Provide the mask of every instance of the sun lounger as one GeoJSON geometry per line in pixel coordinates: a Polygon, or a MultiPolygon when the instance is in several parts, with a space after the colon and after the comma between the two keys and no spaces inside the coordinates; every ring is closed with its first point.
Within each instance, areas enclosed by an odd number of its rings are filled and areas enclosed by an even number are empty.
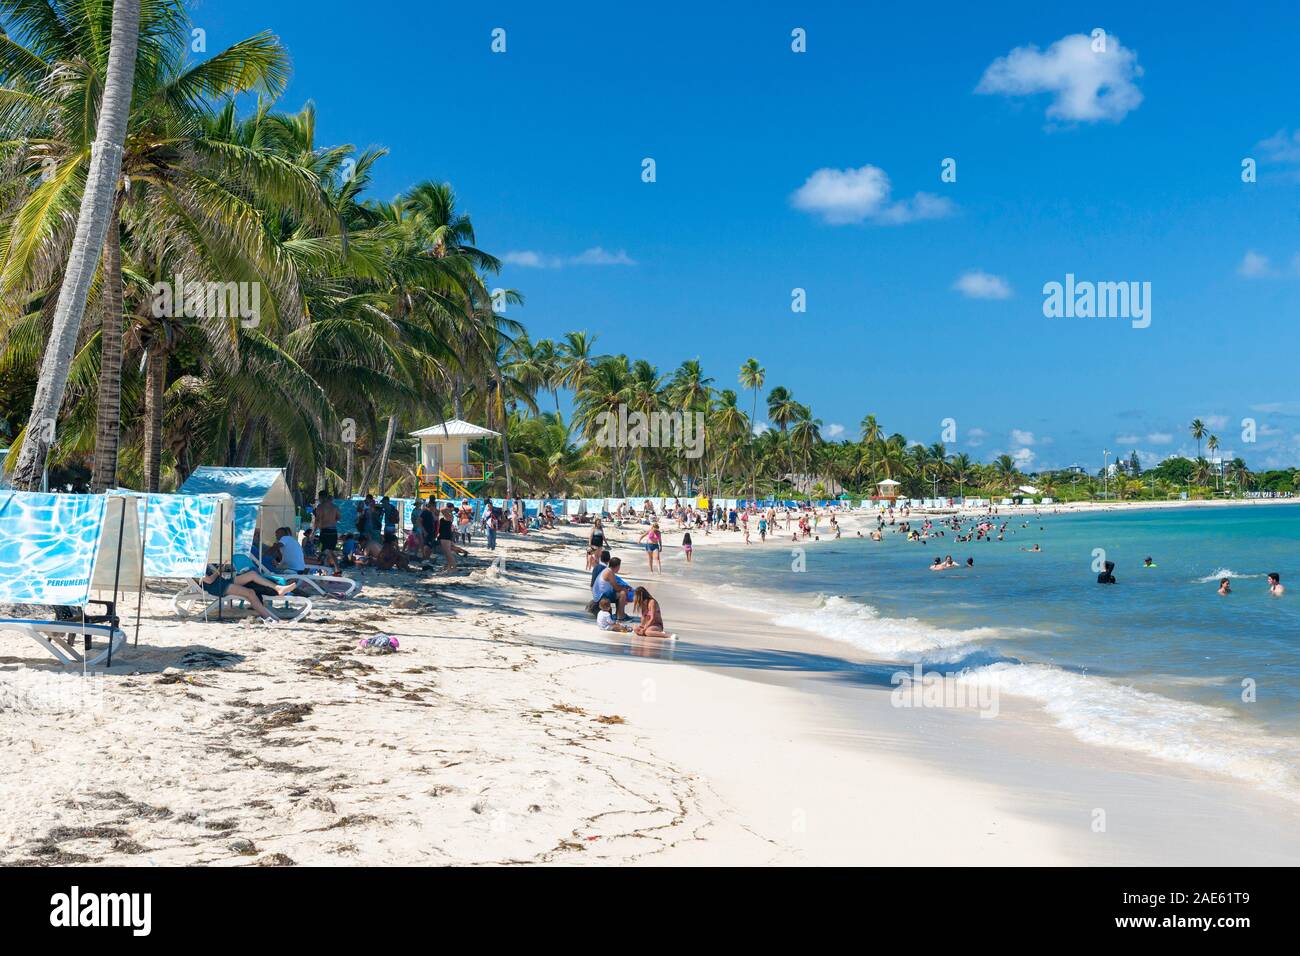
{"type": "MultiPolygon", "coordinates": [[[[220,598],[204,590],[200,579],[191,579],[185,588],[173,597],[172,606],[180,617],[201,617],[207,622],[223,608],[242,609],[249,607],[243,598],[228,594],[220,598]]],[[[258,593],[266,607],[283,623],[292,623],[302,620],[313,608],[310,598],[294,594],[279,596],[267,589],[254,586],[253,590],[258,593]],[[291,612],[287,617],[280,611],[291,612]]]]}
{"type": "Polygon", "coordinates": [[[126,640],[116,615],[116,591],[137,584],[139,576],[128,555],[138,549],[139,530],[135,507],[127,507],[126,499],[106,496],[6,491],[0,492],[0,602],[25,606],[54,607],[68,611],[51,619],[42,611],[31,616],[0,619],[0,630],[28,635],[63,665],[93,665],[110,661],[126,640]],[[84,608],[90,603],[104,606],[104,614],[87,614],[84,608]],[[106,600],[93,597],[91,592],[115,595],[106,600]],[[102,649],[94,648],[102,640],[102,649]]]}
{"type": "Polygon", "coordinates": [[[26,634],[43,647],[60,663],[66,665],[82,664],[92,666],[105,662],[113,654],[119,651],[126,639],[126,634],[113,624],[84,624],[80,622],[30,619],[0,619],[0,630],[26,634]],[[102,650],[92,654],[91,649],[96,638],[106,643],[102,650]],[[82,652],[74,646],[78,641],[82,644],[82,652]]]}
{"type": "Polygon", "coordinates": [[[269,569],[251,556],[235,555],[234,566],[238,572],[253,570],[269,577],[282,579],[285,583],[294,582],[298,584],[299,591],[316,596],[325,596],[345,599],[356,596],[362,590],[362,583],[356,579],[314,572],[310,570],[300,573],[269,569]]]}

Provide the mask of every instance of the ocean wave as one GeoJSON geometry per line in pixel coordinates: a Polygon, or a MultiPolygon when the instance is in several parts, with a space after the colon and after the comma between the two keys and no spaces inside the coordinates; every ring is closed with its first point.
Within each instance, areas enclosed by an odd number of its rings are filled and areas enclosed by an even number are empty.
{"type": "Polygon", "coordinates": [[[883,617],[874,607],[844,597],[822,595],[814,606],[778,613],[774,620],[778,625],[796,628],[850,644],[875,656],[906,661],[942,659],[938,653],[982,642],[1013,636],[1015,629],[984,627],[957,629],[938,628],[915,619],[883,617]]]}
{"type": "Polygon", "coordinates": [[[1265,576],[1261,573],[1239,573],[1227,568],[1221,568],[1204,577],[1194,579],[1194,583],[1206,583],[1217,582],[1224,578],[1238,579],[1257,578],[1265,576]]]}
{"type": "Polygon", "coordinates": [[[1056,724],[1086,743],[1120,748],[1246,780],[1300,802],[1300,779],[1295,768],[1300,754],[1300,740],[1270,736],[1251,727],[1226,708],[1181,701],[1133,688],[1110,679],[1085,675],[1048,665],[999,663],[962,672],[955,681],[1037,701],[1056,724]]]}

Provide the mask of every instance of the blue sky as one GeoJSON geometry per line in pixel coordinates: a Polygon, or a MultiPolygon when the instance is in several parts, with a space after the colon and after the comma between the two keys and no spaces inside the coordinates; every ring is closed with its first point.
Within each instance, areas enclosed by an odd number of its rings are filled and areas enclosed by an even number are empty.
{"type": "Polygon", "coordinates": [[[450,181],[475,222],[481,246],[509,259],[500,279],[528,299],[510,312],[540,338],[582,328],[599,334],[599,348],[648,358],[665,370],[698,357],[721,386],[735,387],[736,368],[752,354],[824,422],[823,434],[853,437],[866,412],[912,439],[939,441],[943,418],[956,419],[959,439],[949,447],[980,459],[1011,452],[1029,469],[1078,463],[1100,468],[1102,448],[1156,459],[1195,449],[1186,424],[1197,415],[1254,467],[1300,464],[1300,394],[1293,360],[1300,342],[1300,127],[1293,48],[1300,13],[1282,3],[1252,3],[1246,13],[1219,6],[1104,4],[901,5],[817,4],[466,4],[200,1],[192,11],[212,50],[265,28],[277,32],[292,53],[295,76],[282,105],[318,104],[320,142],[387,146],[372,191],[385,199],[424,178],[450,181]],[[1151,282],[1151,326],[1136,330],[1126,318],[1045,318],[1042,287],[1070,273],[1080,280],[1151,282]],[[791,312],[792,289],[806,289],[807,312],[791,312]],[[1243,158],[1257,160],[1257,182],[1242,183],[1243,158]],[[957,182],[940,181],[943,159],[956,159],[957,182]],[[1242,442],[1242,418],[1256,420],[1257,442],[1242,442]],[[1095,54],[1085,37],[1105,29],[1107,48],[1095,54]],[[506,53],[491,52],[493,29],[506,30],[506,53]],[[791,51],[793,29],[806,30],[806,53],[791,51]],[[656,182],[641,181],[643,158],[655,159],[656,182]]]}

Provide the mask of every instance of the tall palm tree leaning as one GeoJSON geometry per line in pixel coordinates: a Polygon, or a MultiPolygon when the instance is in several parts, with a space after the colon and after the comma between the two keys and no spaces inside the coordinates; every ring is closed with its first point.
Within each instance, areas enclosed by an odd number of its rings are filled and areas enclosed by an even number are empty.
{"type": "Polygon", "coordinates": [[[39,486],[53,437],[53,427],[63,400],[70,366],[83,318],[90,285],[99,261],[114,202],[130,108],[138,40],[140,0],[114,0],[110,52],[96,135],[67,268],[60,289],[52,329],[45,351],[28,426],[11,482],[17,487],[31,490],[39,486]]]}
{"type": "MultiPolygon", "coordinates": [[[[752,430],[756,422],[757,399],[758,393],[765,383],[765,369],[760,366],[756,358],[750,357],[739,369],[739,381],[742,387],[751,389],[753,394],[752,410],[750,425],[752,430]]],[[[756,466],[751,466],[751,499],[756,500],[756,466]]]]}

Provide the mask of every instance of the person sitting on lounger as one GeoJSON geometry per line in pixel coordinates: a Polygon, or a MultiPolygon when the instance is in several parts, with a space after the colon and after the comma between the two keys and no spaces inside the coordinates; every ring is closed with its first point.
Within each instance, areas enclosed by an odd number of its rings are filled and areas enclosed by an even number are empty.
{"type": "Polygon", "coordinates": [[[259,618],[267,622],[275,622],[279,620],[262,602],[256,587],[283,597],[296,589],[296,583],[280,585],[252,571],[248,571],[235,575],[230,565],[209,564],[201,583],[204,591],[217,598],[233,597],[247,601],[259,618]]]}

